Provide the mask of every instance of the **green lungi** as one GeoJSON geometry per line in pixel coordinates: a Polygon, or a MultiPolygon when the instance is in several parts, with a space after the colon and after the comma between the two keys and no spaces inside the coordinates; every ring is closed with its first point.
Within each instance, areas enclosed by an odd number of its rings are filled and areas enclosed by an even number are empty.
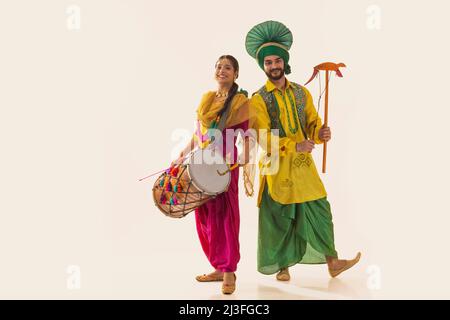
{"type": "Polygon", "coordinates": [[[264,274],[272,274],[277,272],[282,268],[288,267],[298,263],[305,264],[322,264],[326,263],[326,256],[337,257],[337,253],[334,244],[334,237],[332,217],[329,203],[325,197],[317,200],[301,203],[283,205],[273,200],[268,193],[266,184],[262,197],[259,210],[258,255],[257,259],[258,271],[264,274]]]}

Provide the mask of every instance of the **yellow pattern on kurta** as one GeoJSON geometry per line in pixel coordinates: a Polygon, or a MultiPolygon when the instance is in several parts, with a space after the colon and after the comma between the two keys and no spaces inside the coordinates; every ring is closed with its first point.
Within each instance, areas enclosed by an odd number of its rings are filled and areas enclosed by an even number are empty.
{"type": "MultiPolygon", "coordinates": [[[[272,199],[282,204],[302,203],[319,199],[327,195],[323,184],[319,176],[311,154],[303,152],[296,152],[296,143],[306,140],[300,128],[300,124],[296,106],[291,107],[290,100],[288,94],[294,97],[293,88],[290,82],[286,78],[286,84],[285,89],[282,93],[269,79],[266,83],[266,90],[269,92],[273,91],[279,107],[280,123],[286,133],[286,137],[279,138],[279,169],[275,174],[260,175],[260,184],[258,200],[259,207],[265,183],[267,183],[269,193],[272,199]],[[294,135],[289,129],[288,118],[288,112],[291,123],[291,127],[294,120],[297,122],[298,130],[294,135]],[[294,115],[291,110],[295,110],[294,115]]],[[[314,130],[314,143],[319,144],[323,143],[318,136],[318,132],[322,125],[321,120],[314,106],[312,97],[308,90],[303,86],[301,87],[305,94],[305,106],[304,111],[306,115],[306,133],[311,140],[314,130]]],[[[265,102],[259,94],[254,94],[250,101],[250,108],[256,115],[256,129],[265,129],[270,131],[271,123],[265,102]]],[[[266,165],[259,161],[260,172],[266,165]]],[[[270,134],[267,138],[268,144],[267,150],[270,150],[270,134]]],[[[276,155],[271,155],[272,159],[276,158],[276,155]]]]}

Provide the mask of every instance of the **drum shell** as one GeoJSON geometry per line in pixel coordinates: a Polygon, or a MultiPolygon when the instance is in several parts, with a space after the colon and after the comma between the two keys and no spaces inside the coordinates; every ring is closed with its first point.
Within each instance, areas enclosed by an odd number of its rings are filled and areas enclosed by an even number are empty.
{"type": "Polygon", "coordinates": [[[177,177],[170,177],[170,181],[176,181],[180,183],[183,191],[174,193],[178,197],[179,205],[172,205],[169,203],[163,204],[160,200],[163,193],[173,195],[173,191],[165,191],[163,187],[160,186],[162,179],[167,179],[168,174],[164,173],[157,178],[152,189],[154,202],[160,211],[167,216],[174,218],[181,218],[185,216],[208,201],[215,197],[215,195],[208,195],[201,190],[194,184],[189,176],[187,168],[188,165],[181,165],[177,177]]]}

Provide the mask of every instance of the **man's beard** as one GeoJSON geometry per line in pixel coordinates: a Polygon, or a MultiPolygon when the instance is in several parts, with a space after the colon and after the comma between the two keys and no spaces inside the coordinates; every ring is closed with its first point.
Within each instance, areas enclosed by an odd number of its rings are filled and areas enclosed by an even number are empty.
{"type": "Polygon", "coordinates": [[[278,80],[279,80],[285,75],[284,70],[280,69],[274,69],[269,72],[266,72],[267,77],[271,80],[277,81],[278,80]],[[275,71],[280,71],[279,75],[278,76],[274,76],[271,74],[275,71]]]}

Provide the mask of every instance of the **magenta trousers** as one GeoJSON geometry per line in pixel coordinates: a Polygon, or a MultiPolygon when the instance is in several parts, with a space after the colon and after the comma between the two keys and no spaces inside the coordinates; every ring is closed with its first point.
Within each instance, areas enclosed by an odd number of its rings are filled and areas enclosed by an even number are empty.
{"type": "MultiPolygon", "coordinates": [[[[213,199],[196,209],[195,214],[197,231],[203,250],[207,257],[210,263],[214,268],[223,272],[235,272],[240,259],[239,244],[239,234],[240,220],[238,192],[239,169],[231,170],[231,179],[228,191],[219,195],[213,199]]],[[[225,144],[224,149],[224,154],[229,148],[234,148],[234,161],[236,161],[237,155],[237,151],[235,145],[227,147],[225,144]]],[[[231,128],[240,128],[246,131],[247,122],[231,128]]],[[[233,142],[236,143],[236,138],[233,142]]]]}

